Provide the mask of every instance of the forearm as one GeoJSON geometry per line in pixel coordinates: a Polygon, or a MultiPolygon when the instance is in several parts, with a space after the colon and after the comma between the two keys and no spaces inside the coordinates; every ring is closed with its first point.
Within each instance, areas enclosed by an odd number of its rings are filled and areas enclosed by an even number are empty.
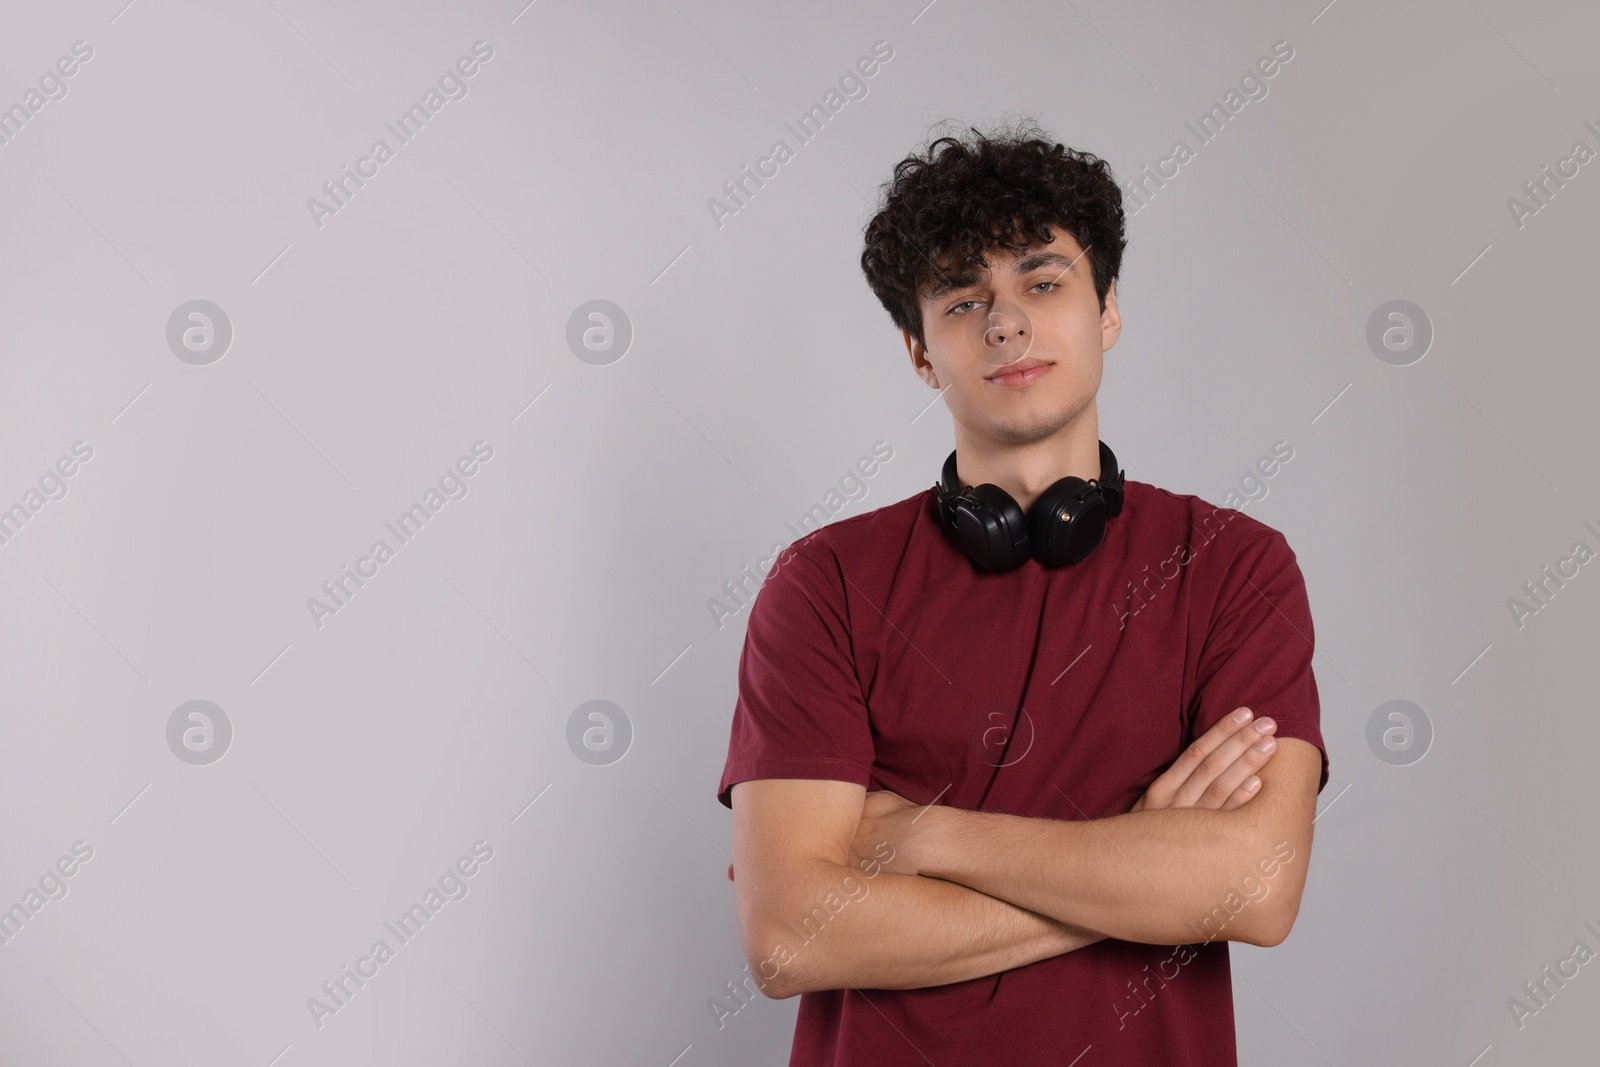
{"type": "Polygon", "coordinates": [[[819,862],[808,866],[783,895],[793,904],[787,919],[777,910],[767,919],[751,953],[752,971],[768,996],[786,997],[805,991],[841,988],[909,989],[948,984],[995,973],[1068,952],[1102,939],[1105,935],[1052,919],[962,885],[936,878],[881,872],[868,880],[854,867],[819,862]]]}
{"type": "MultiPolygon", "coordinates": [[[[1141,811],[1090,821],[1055,820],[933,807],[925,815],[938,820],[919,849],[919,871],[947,879],[1046,916],[1104,932],[1108,937],[1153,944],[1188,943],[1218,937],[1218,924],[1206,922],[1252,871],[1262,845],[1238,811],[1181,808],[1141,811]]],[[[1227,939],[1270,944],[1275,924],[1274,912],[1264,904],[1244,909],[1226,932],[1227,939]]]]}

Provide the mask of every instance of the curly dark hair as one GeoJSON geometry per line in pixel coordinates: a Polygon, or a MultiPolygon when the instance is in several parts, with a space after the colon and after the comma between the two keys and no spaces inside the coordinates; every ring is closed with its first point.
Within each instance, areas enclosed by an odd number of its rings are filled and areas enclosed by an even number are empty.
{"type": "Polygon", "coordinates": [[[1031,120],[985,133],[968,126],[972,138],[941,136],[895,165],[893,176],[880,187],[880,208],[864,228],[865,246],[859,261],[870,286],[897,326],[925,345],[918,296],[935,281],[966,280],[981,265],[985,248],[995,247],[1018,253],[1035,244],[1049,243],[1054,226],[1068,231],[1086,251],[1102,312],[1111,281],[1118,276],[1126,243],[1123,197],[1109,164],[1095,155],[1063,146],[1031,120]]]}

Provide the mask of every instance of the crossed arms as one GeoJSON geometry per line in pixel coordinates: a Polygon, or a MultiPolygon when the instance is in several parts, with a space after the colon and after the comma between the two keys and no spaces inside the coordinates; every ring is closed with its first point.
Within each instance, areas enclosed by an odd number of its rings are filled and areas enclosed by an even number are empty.
{"type": "Polygon", "coordinates": [[[1126,814],[1095,820],[1054,820],[918,805],[887,791],[868,794],[859,784],[829,780],[765,779],[740,782],[732,790],[736,907],[743,945],[757,983],[769,998],[833,988],[918,988],[968,980],[1075,950],[1106,937],[1155,944],[1179,944],[1224,939],[1272,947],[1287,937],[1298,911],[1309,858],[1321,757],[1314,745],[1291,737],[1262,752],[1258,724],[1226,716],[1185,750],[1126,814]],[[1257,897],[1247,888],[1271,878],[1270,892],[1257,897]]]}

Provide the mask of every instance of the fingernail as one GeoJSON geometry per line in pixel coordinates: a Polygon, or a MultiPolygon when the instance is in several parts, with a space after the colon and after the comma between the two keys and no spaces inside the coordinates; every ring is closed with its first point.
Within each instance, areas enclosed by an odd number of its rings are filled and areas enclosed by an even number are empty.
{"type": "Polygon", "coordinates": [[[1256,776],[1251,776],[1244,784],[1246,791],[1251,792],[1255,791],[1260,786],[1260,779],[1256,776]]]}
{"type": "Polygon", "coordinates": [[[1251,709],[1247,708],[1240,708],[1233,713],[1232,718],[1234,722],[1241,725],[1249,721],[1252,715],[1251,709]]]}
{"type": "Polygon", "coordinates": [[[1269,717],[1258,720],[1255,725],[1255,728],[1258,732],[1265,733],[1272,729],[1275,725],[1274,720],[1269,717]]]}
{"type": "Polygon", "coordinates": [[[1275,739],[1266,736],[1253,747],[1259,751],[1265,753],[1271,752],[1275,747],[1275,739]]]}

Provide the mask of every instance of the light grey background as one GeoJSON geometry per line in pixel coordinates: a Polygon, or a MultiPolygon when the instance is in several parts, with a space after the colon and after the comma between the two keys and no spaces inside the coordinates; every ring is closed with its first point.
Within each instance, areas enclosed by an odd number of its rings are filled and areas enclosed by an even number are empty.
{"type": "Polygon", "coordinates": [[[713,796],[726,751],[744,613],[718,628],[707,605],[881,439],[895,454],[844,515],[893,502],[931,485],[952,434],[856,266],[874,187],[938,118],[980,122],[1025,112],[1134,179],[1282,39],[1295,56],[1133,219],[1119,300],[1125,323],[1100,392],[1102,431],[1133,478],[1219,502],[1280,439],[1295,453],[1246,511],[1286,533],[1309,583],[1331,772],[1299,923],[1279,948],[1232,947],[1242,1063],[1558,1064],[1592,1056],[1600,978],[1589,965],[1519,1030],[1506,1002],[1600,924],[1594,843],[1596,566],[1586,566],[1520,629],[1507,602],[1600,525],[1592,425],[1599,162],[1587,165],[1519,228],[1506,202],[1600,123],[1592,6],[1500,0],[1390,4],[840,3],[769,7],[691,0],[605,3],[106,3],[8,5],[0,38],[0,103],[9,106],[80,39],[94,54],[0,151],[6,229],[0,261],[0,509],[14,505],[80,439],[94,455],[1,549],[0,906],[10,906],[80,839],[94,854],[0,951],[0,1061],[12,1065],[785,1064],[797,1000],[753,1002],[719,1028],[707,1005],[743,968],[726,871],[730,818],[713,796]],[[495,849],[468,887],[319,1029],[306,1004],[479,839],[495,849]],[[319,629],[306,605],[479,439],[495,450],[455,499],[319,629]],[[480,39],[494,56],[336,215],[315,226],[306,203],[480,39]],[[1396,368],[1367,348],[1367,318],[1393,298],[1423,307],[1436,333],[1425,359],[1396,368]],[[1368,717],[1389,699],[1414,700],[1435,730],[1426,759],[1392,767],[1367,747],[1368,717]],[[167,318],[195,298],[221,306],[234,332],[223,359],[195,367],[167,348],[167,318]],[[623,308],[635,336],[621,361],[592,366],[567,347],[568,317],[595,298],[623,308]],[[167,719],[190,699],[224,708],[234,733],[224,759],[192,766],[167,747],[167,719]],[[596,698],[622,707],[634,731],[625,759],[597,767],[568,748],[568,717],[596,698]],[[879,40],[894,56],[807,145],[784,130],[879,40]],[[796,155],[720,228],[706,203],[781,138],[796,155]]]}

